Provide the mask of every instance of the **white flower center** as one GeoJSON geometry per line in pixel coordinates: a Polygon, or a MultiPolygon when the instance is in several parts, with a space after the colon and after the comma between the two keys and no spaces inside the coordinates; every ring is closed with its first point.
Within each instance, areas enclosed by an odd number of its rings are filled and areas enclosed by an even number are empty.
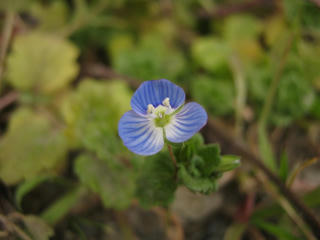
{"type": "Polygon", "coordinates": [[[161,104],[156,107],[155,108],[152,104],[148,104],[147,112],[149,116],[151,116],[154,120],[156,125],[160,127],[163,127],[169,123],[170,121],[171,116],[169,115],[175,110],[171,108],[170,101],[170,100],[167,96],[162,102],[162,104],[161,104]]]}
{"type": "Polygon", "coordinates": [[[167,96],[162,102],[162,105],[159,105],[155,108],[152,104],[148,104],[147,113],[152,116],[155,117],[161,118],[165,116],[163,115],[167,115],[173,112],[173,110],[170,104],[170,100],[167,96]]]}

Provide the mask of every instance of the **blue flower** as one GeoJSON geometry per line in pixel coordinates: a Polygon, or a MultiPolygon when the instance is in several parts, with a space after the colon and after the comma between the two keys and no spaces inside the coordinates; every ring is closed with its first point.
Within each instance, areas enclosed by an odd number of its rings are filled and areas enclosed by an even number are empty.
{"type": "Polygon", "coordinates": [[[141,155],[151,155],[160,151],[163,147],[165,138],[171,142],[178,143],[183,142],[189,139],[205,125],[207,121],[207,114],[203,107],[193,101],[184,105],[185,99],[185,94],[182,88],[165,79],[144,82],[135,92],[131,100],[131,106],[133,110],[126,112],[119,121],[118,129],[120,137],[123,141],[125,146],[135,153],[141,155]]]}

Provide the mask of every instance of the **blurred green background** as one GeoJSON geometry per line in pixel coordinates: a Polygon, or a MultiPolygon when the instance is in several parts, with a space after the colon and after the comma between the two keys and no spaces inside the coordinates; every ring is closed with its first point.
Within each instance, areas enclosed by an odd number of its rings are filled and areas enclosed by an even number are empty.
{"type": "MultiPolygon", "coordinates": [[[[118,122],[123,113],[130,110],[130,100],[134,91],[143,81],[164,78],[174,82],[185,89],[188,101],[196,101],[205,107],[212,122],[260,157],[269,168],[290,188],[300,196],[316,215],[320,216],[320,79],[320,0],[314,0],[51,0],[0,0],[0,239],[103,239],[156,240],[275,239],[284,240],[315,239],[309,227],[274,188],[273,184],[243,159],[241,167],[219,178],[219,190],[208,195],[200,195],[169,181],[167,175],[172,169],[166,158],[152,161],[130,153],[123,145],[117,133],[118,122]]],[[[222,141],[209,126],[202,131],[205,143],[219,143],[224,154],[232,153],[232,147],[222,141]]]]}

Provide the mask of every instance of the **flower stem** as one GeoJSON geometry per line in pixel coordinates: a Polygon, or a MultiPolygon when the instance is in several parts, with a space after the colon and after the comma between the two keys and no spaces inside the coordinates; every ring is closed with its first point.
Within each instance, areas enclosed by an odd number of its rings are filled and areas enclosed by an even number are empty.
{"type": "Polygon", "coordinates": [[[172,147],[168,142],[167,145],[170,157],[173,163],[175,170],[175,179],[177,176],[177,162],[173,152],[172,147]]]}

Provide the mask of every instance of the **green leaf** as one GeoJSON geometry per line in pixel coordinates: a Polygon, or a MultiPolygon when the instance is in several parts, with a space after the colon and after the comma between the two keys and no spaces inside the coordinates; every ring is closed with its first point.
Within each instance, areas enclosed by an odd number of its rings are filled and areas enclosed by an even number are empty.
{"type": "Polygon", "coordinates": [[[320,187],[317,187],[317,188],[309,192],[303,196],[303,200],[308,206],[312,207],[316,207],[320,206],[320,187]]]}
{"type": "Polygon", "coordinates": [[[191,87],[191,93],[193,98],[198,102],[204,106],[207,110],[215,115],[226,115],[232,113],[234,110],[234,103],[235,99],[234,86],[232,82],[227,79],[222,79],[214,77],[204,76],[198,76],[193,80],[191,87]]]}
{"type": "Polygon", "coordinates": [[[263,160],[265,163],[271,170],[276,171],[277,167],[276,166],[276,162],[273,151],[272,146],[268,138],[266,130],[264,126],[260,125],[258,129],[259,148],[260,154],[261,155],[263,160]]]}
{"type": "Polygon", "coordinates": [[[15,201],[19,209],[21,209],[21,204],[24,197],[26,195],[35,188],[42,183],[54,177],[49,175],[44,175],[42,176],[37,176],[29,180],[27,180],[18,186],[18,187],[15,193],[15,201]]]}
{"type": "Polygon", "coordinates": [[[185,61],[183,55],[172,46],[168,46],[162,39],[152,35],[147,35],[142,38],[136,46],[132,44],[128,41],[124,40],[122,35],[120,38],[119,43],[116,37],[111,42],[108,47],[112,54],[112,65],[117,72],[133,77],[137,79],[145,80],[165,78],[175,81],[185,68],[185,61]],[[115,50],[111,49],[115,46],[115,50]]]}
{"type": "Polygon", "coordinates": [[[278,173],[283,182],[286,182],[287,179],[289,174],[289,162],[288,157],[286,153],[287,152],[283,152],[280,159],[279,173],[278,173]]]}
{"type": "Polygon", "coordinates": [[[287,240],[296,240],[301,239],[301,238],[294,236],[292,233],[281,226],[261,220],[256,220],[252,223],[255,225],[259,228],[273,235],[278,239],[287,240]]]}
{"type": "Polygon", "coordinates": [[[1,0],[0,3],[0,10],[13,11],[21,11],[27,9],[28,6],[32,0],[1,0]]]}
{"type": "MultiPolygon", "coordinates": [[[[272,114],[270,114],[270,119],[273,124],[282,126],[286,126],[295,120],[299,119],[309,113],[315,100],[315,93],[310,81],[312,78],[307,74],[309,74],[300,56],[295,52],[290,52],[285,66],[283,70],[274,101],[275,103],[272,110],[272,114]]],[[[251,96],[256,104],[257,111],[261,111],[261,106],[264,102],[268,91],[265,90],[269,88],[275,73],[277,58],[270,58],[265,63],[251,68],[248,75],[249,85],[249,91],[251,96]]],[[[277,52],[276,49],[273,51],[277,52]]]]}
{"type": "Polygon", "coordinates": [[[80,186],[69,192],[64,195],[55,202],[44,211],[41,213],[41,217],[48,223],[51,225],[54,225],[69,213],[69,212],[84,196],[87,192],[86,189],[80,186]]]}
{"type": "Polygon", "coordinates": [[[320,14],[320,9],[316,4],[311,1],[289,0],[285,0],[284,3],[284,7],[285,13],[289,23],[293,24],[295,26],[301,27],[309,29],[314,29],[319,30],[320,14]]]}
{"type": "Polygon", "coordinates": [[[259,107],[264,101],[266,99],[267,93],[266,88],[267,90],[270,85],[272,80],[273,74],[272,67],[271,69],[270,59],[266,59],[263,63],[252,66],[248,70],[247,76],[249,88],[248,89],[250,96],[253,100],[255,104],[260,103],[259,107]]]}
{"type": "Polygon", "coordinates": [[[233,53],[237,53],[244,63],[244,60],[249,60],[250,62],[259,60],[263,56],[263,52],[258,37],[262,30],[262,23],[258,19],[251,16],[245,15],[236,15],[230,17],[226,19],[225,24],[223,30],[223,34],[229,46],[233,49],[233,53]]]}
{"type": "Polygon", "coordinates": [[[179,169],[178,174],[180,181],[188,188],[192,191],[197,192],[199,192],[204,194],[208,194],[216,190],[217,189],[217,185],[216,180],[213,176],[213,178],[201,178],[192,176],[185,167],[184,165],[179,165],[179,169]]]}
{"type": "Polygon", "coordinates": [[[203,145],[203,140],[200,134],[197,135],[199,136],[195,136],[188,141],[182,144],[180,149],[176,149],[175,154],[178,164],[178,175],[180,182],[192,191],[207,194],[211,193],[217,189],[217,185],[216,180],[220,177],[223,172],[231,170],[239,166],[240,164],[239,158],[234,156],[223,156],[221,159],[220,152],[220,147],[216,144],[203,145]]]}
{"type": "Polygon", "coordinates": [[[175,176],[175,170],[172,162],[168,154],[164,153],[157,153],[159,154],[146,158],[144,162],[140,168],[140,172],[137,181],[137,187],[136,194],[141,204],[146,207],[149,207],[158,205],[167,207],[173,200],[175,191],[177,187],[175,176]]]}
{"type": "Polygon", "coordinates": [[[319,120],[320,118],[320,96],[318,95],[315,100],[313,104],[311,109],[311,113],[315,118],[319,120]]]}
{"type": "Polygon", "coordinates": [[[203,159],[202,166],[199,166],[200,171],[202,176],[210,177],[211,176],[213,172],[217,171],[217,167],[221,167],[221,165],[220,160],[221,162],[220,154],[220,150],[219,145],[215,144],[210,144],[202,147],[198,150],[197,154],[203,159]]]}
{"type": "MultiPolygon", "coordinates": [[[[278,89],[277,98],[275,106],[275,114],[272,114],[272,118],[274,122],[278,125],[288,125],[292,120],[299,119],[310,111],[313,103],[315,99],[315,94],[313,89],[309,80],[305,77],[303,69],[299,69],[299,66],[296,66],[296,64],[292,63],[286,69],[279,84],[278,89]]],[[[293,61],[299,61],[298,59],[293,61]]]]}
{"type": "Polygon", "coordinates": [[[281,39],[281,37],[289,31],[291,30],[289,29],[288,29],[284,19],[283,16],[279,15],[276,15],[267,19],[266,20],[263,25],[264,31],[264,35],[266,43],[270,46],[272,46],[275,44],[277,44],[279,39],[281,39]]]}
{"type": "Polygon", "coordinates": [[[92,191],[96,193],[100,196],[105,207],[109,207],[119,209],[123,209],[129,206],[131,202],[134,193],[135,187],[134,181],[135,177],[133,172],[127,168],[119,164],[117,166],[108,164],[107,161],[100,160],[92,157],[88,155],[81,155],[76,159],[75,166],[75,172],[80,179],[82,183],[86,186],[92,191]]]}
{"type": "Polygon", "coordinates": [[[31,179],[39,175],[54,173],[63,166],[67,150],[67,143],[63,134],[63,130],[55,125],[48,119],[48,115],[34,112],[26,107],[18,110],[11,116],[9,129],[0,141],[0,175],[2,180],[9,185],[12,185],[26,179],[31,179]]]}
{"type": "Polygon", "coordinates": [[[234,223],[228,227],[225,233],[223,240],[238,240],[242,239],[243,236],[247,228],[248,227],[246,223],[234,223]]]}
{"type": "Polygon", "coordinates": [[[248,39],[257,38],[259,35],[262,29],[262,25],[258,18],[252,17],[254,16],[244,15],[234,15],[226,19],[224,27],[224,37],[230,42],[235,42],[239,40],[240,39],[248,39]]]}
{"type": "Polygon", "coordinates": [[[61,111],[68,127],[67,132],[73,145],[80,145],[91,151],[95,152],[100,158],[111,160],[110,154],[113,154],[126,151],[120,142],[117,133],[117,128],[118,122],[122,115],[130,109],[130,102],[131,92],[124,82],[117,80],[105,82],[100,82],[90,79],[85,79],[80,84],[77,89],[63,104],[61,111]]]}
{"type": "MultiPolygon", "coordinates": [[[[319,53],[320,55],[320,46],[319,44],[315,44],[311,42],[305,41],[302,38],[301,40],[297,42],[297,47],[298,55],[300,59],[302,65],[303,73],[305,76],[305,78],[311,80],[310,82],[311,82],[314,86],[318,91],[320,88],[320,69],[316,66],[320,65],[319,53]]],[[[318,41],[320,36],[315,40],[318,41]]]]}
{"type": "Polygon", "coordinates": [[[67,22],[69,14],[67,4],[65,1],[61,0],[55,0],[44,4],[40,1],[35,1],[32,5],[31,3],[30,12],[33,17],[37,18],[39,25],[37,26],[40,30],[51,31],[58,30],[64,26],[67,22]]]}
{"type": "Polygon", "coordinates": [[[194,155],[197,151],[203,144],[204,140],[201,134],[197,133],[192,138],[185,142],[181,144],[177,144],[177,146],[176,146],[172,144],[175,148],[175,153],[178,162],[188,162],[194,155]]]}
{"type": "Polygon", "coordinates": [[[16,88],[21,91],[35,91],[41,93],[47,94],[55,92],[63,88],[74,79],[78,72],[78,67],[76,61],[78,54],[78,50],[69,42],[54,35],[38,33],[32,33],[24,35],[19,35],[14,42],[12,51],[8,58],[7,80],[16,88]]]}
{"type": "Polygon", "coordinates": [[[230,171],[240,166],[240,158],[238,156],[228,155],[223,155],[225,156],[221,156],[220,164],[216,167],[215,167],[214,171],[217,172],[223,172],[230,171]]]}
{"type": "MultiPolygon", "coordinates": [[[[263,218],[263,219],[275,216],[279,216],[279,215],[284,213],[284,211],[282,207],[277,203],[273,203],[260,209],[256,209],[252,215],[251,219],[258,219],[263,218]]],[[[320,187],[317,188],[307,193],[302,197],[303,201],[308,207],[313,208],[320,206],[320,187]]]]}
{"type": "Polygon", "coordinates": [[[209,37],[202,37],[204,38],[199,38],[194,41],[191,48],[192,56],[197,65],[211,72],[212,72],[228,67],[228,59],[232,50],[229,47],[224,41],[217,38],[209,37]]]}

